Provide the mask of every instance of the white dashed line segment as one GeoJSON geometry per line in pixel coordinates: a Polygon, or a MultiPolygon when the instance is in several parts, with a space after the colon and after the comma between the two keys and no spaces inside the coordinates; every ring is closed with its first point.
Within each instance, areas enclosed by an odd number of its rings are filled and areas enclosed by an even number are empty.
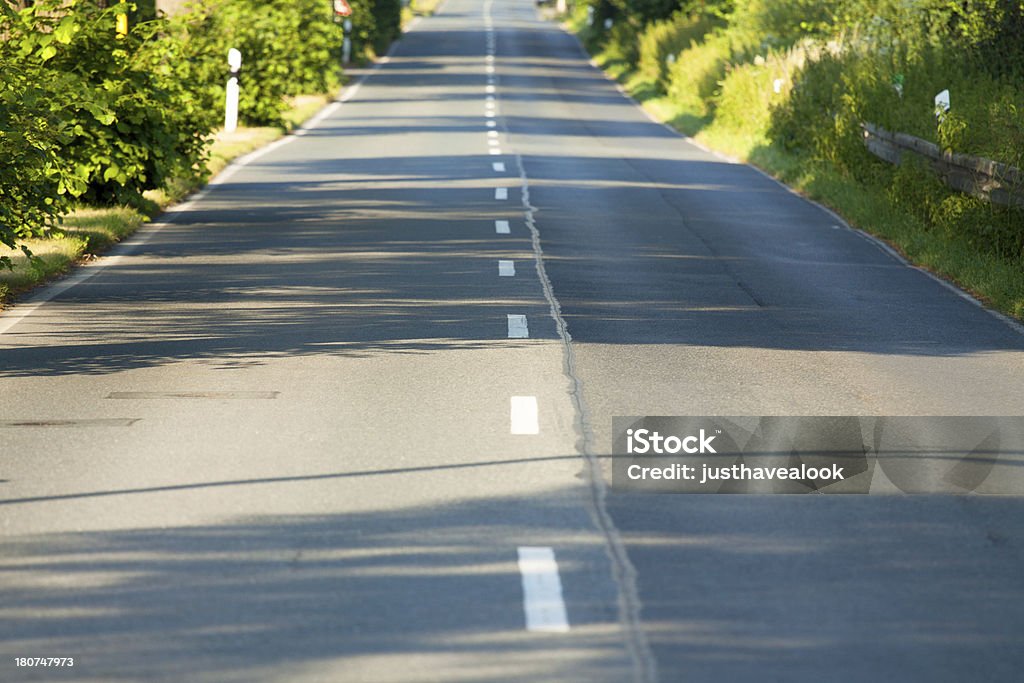
{"type": "Polygon", "coordinates": [[[510,400],[510,431],[512,435],[539,435],[538,410],[536,396],[512,396],[510,400]]]}
{"type": "Polygon", "coordinates": [[[525,619],[527,631],[552,632],[569,632],[569,625],[555,553],[551,547],[518,547],[518,564],[522,580],[525,619]]]}
{"type": "Polygon", "coordinates": [[[511,339],[522,339],[529,338],[529,333],[527,319],[525,315],[519,314],[507,314],[507,336],[511,339]]]}

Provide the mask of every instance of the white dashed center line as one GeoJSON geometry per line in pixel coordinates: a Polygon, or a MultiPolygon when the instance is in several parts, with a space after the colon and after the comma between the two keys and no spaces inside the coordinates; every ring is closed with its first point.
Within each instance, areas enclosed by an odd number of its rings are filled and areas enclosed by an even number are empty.
{"type": "Polygon", "coordinates": [[[511,339],[520,339],[529,338],[529,333],[527,319],[525,315],[517,314],[507,314],[507,327],[508,331],[507,336],[511,339]]]}
{"type": "Polygon", "coordinates": [[[510,431],[512,435],[534,435],[539,434],[538,412],[537,399],[533,396],[512,396],[510,400],[510,431]]]}
{"type": "Polygon", "coordinates": [[[520,570],[522,581],[526,629],[530,631],[553,632],[567,632],[569,628],[568,618],[562,592],[562,585],[554,552],[551,547],[518,547],[518,565],[520,570]]]}

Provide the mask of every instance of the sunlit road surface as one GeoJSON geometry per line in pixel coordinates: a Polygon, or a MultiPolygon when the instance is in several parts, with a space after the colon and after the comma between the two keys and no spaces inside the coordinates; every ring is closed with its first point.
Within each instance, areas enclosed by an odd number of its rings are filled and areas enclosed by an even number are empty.
{"type": "Polygon", "coordinates": [[[1024,415],[1024,336],[749,167],[726,163],[652,122],[587,63],[575,40],[537,17],[529,0],[449,0],[439,15],[420,22],[354,93],[303,134],[256,157],[120,252],[82,270],[73,287],[49,290],[0,316],[0,681],[1010,681],[1024,672],[1024,504],[1008,496],[642,496],[610,493],[605,484],[613,415],[1024,415]],[[72,668],[17,667],[15,657],[74,657],[72,668]]]}

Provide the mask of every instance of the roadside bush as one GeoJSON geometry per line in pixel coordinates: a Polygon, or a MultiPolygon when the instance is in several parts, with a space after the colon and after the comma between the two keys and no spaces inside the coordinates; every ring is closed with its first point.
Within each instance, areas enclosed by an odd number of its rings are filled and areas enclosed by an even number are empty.
{"type": "Polygon", "coordinates": [[[835,30],[836,15],[847,0],[749,0],[737,4],[728,16],[729,30],[735,42],[753,46],[760,52],[770,49],[788,48],[807,38],[824,38],[830,36],[835,30]]]}
{"type": "Polygon", "coordinates": [[[373,11],[373,0],[348,0],[352,10],[353,31],[351,35],[352,45],[352,55],[353,61],[360,62],[375,57],[374,42],[378,34],[377,21],[373,11]]]}
{"type": "Polygon", "coordinates": [[[788,87],[797,57],[790,53],[769,53],[767,58],[729,67],[718,92],[713,98],[715,111],[714,126],[750,137],[752,145],[768,144],[772,110],[788,98],[788,87]],[[779,80],[780,92],[775,92],[775,81],[779,80]]]}
{"type": "Polygon", "coordinates": [[[327,92],[340,82],[340,50],[343,29],[334,22],[330,4],[313,0],[261,2],[257,0],[210,0],[193,6],[193,12],[174,18],[169,29],[181,45],[185,74],[192,79],[199,98],[213,111],[222,111],[228,74],[227,55],[230,48],[239,49],[243,58],[240,83],[239,117],[242,122],[251,125],[282,125],[282,116],[287,106],[285,97],[305,92],[327,92]]]}
{"type": "Polygon", "coordinates": [[[647,79],[656,83],[661,93],[666,91],[670,69],[670,56],[673,62],[680,53],[703,39],[718,23],[710,16],[678,12],[669,18],[649,24],[639,38],[638,53],[638,71],[647,79]]]}
{"type": "Polygon", "coordinates": [[[915,216],[932,230],[943,235],[948,239],[961,239],[978,251],[1014,261],[1024,260],[1024,212],[1017,208],[998,206],[983,199],[949,190],[923,160],[908,154],[900,166],[885,168],[883,191],[892,204],[908,214],[915,216]]]}
{"type": "Polygon", "coordinates": [[[608,41],[608,33],[604,28],[605,19],[610,19],[614,21],[619,18],[620,10],[609,0],[589,0],[577,4],[578,20],[582,27],[580,34],[581,39],[587,48],[595,52],[608,41]],[[589,11],[592,15],[592,24],[586,24],[586,18],[589,11]]]}
{"type": "Polygon", "coordinates": [[[695,116],[702,117],[710,115],[713,110],[713,97],[717,93],[719,83],[723,78],[732,53],[728,37],[721,33],[711,33],[703,43],[695,44],[680,53],[669,71],[668,94],[680,109],[695,116]]]}
{"type": "Polygon", "coordinates": [[[61,129],[64,135],[61,152],[62,164],[85,183],[83,199],[100,203],[133,203],[144,190],[155,188],[172,176],[195,172],[204,156],[205,137],[209,132],[208,120],[194,99],[175,76],[170,65],[161,65],[165,42],[153,39],[162,22],[139,23],[126,37],[115,40],[115,15],[128,9],[120,5],[104,10],[90,3],[66,5],[62,0],[43,0],[6,21],[3,28],[9,38],[0,45],[0,53],[6,60],[15,60],[31,73],[38,88],[47,83],[62,84],[61,129]]]}
{"type": "MultiPolygon", "coordinates": [[[[85,191],[85,181],[69,172],[62,155],[62,145],[72,137],[69,125],[61,115],[64,104],[63,95],[74,87],[64,78],[44,79],[23,64],[14,63],[6,54],[0,54],[0,158],[4,159],[0,167],[0,244],[13,249],[23,240],[43,235],[51,227],[57,224],[69,205],[71,196],[85,191]]],[[[11,267],[10,258],[0,256],[0,266],[11,267]]]]}
{"type": "Polygon", "coordinates": [[[793,75],[795,84],[788,99],[779,102],[772,112],[768,138],[802,155],[826,161],[884,195],[891,204],[948,239],[963,240],[976,251],[1018,261],[1024,258],[1024,210],[996,205],[948,188],[924,161],[908,153],[897,168],[869,154],[863,143],[860,122],[872,122],[889,130],[907,133],[939,144],[942,149],[981,156],[1020,168],[1024,162],[1024,91],[1010,79],[996,77],[972,64],[967,45],[955,51],[930,38],[936,29],[925,28],[914,45],[895,41],[886,49],[877,49],[877,42],[848,45],[837,51],[824,50],[793,75]],[[951,110],[938,120],[933,97],[943,89],[951,90],[951,110]]]}
{"type": "Polygon", "coordinates": [[[628,68],[633,68],[639,60],[639,29],[637,25],[621,19],[613,21],[613,25],[611,29],[605,32],[608,47],[607,51],[617,59],[622,61],[628,68]]]}
{"type": "Polygon", "coordinates": [[[401,36],[401,0],[372,0],[371,11],[375,21],[375,28],[372,40],[372,46],[377,56],[386,53],[390,44],[401,36]]]}
{"type": "Polygon", "coordinates": [[[829,52],[823,52],[818,59],[812,60],[794,75],[794,84],[787,100],[773,110],[769,130],[769,137],[789,151],[806,154],[814,158],[842,164],[844,155],[841,151],[842,133],[849,127],[848,102],[844,76],[849,68],[854,68],[854,60],[848,56],[839,56],[829,52]]]}
{"type": "Polygon", "coordinates": [[[611,4],[615,7],[619,16],[637,26],[645,26],[653,22],[664,20],[685,6],[691,6],[697,3],[680,0],[611,0],[611,4]]]}
{"type": "MultiPolygon", "coordinates": [[[[139,5],[78,0],[39,0],[18,12],[7,2],[0,5],[0,121],[0,244],[13,248],[26,239],[39,236],[58,223],[76,198],[95,204],[140,204],[143,191],[169,186],[192,186],[205,177],[207,142],[223,116],[227,50],[233,46],[243,53],[240,117],[245,124],[281,125],[287,96],[332,90],[340,84],[342,31],[327,0],[199,0],[186,14],[157,18],[152,0],[141,1],[139,5]],[[116,36],[116,18],[126,12],[131,18],[128,36],[116,36]]],[[[354,55],[362,56],[384,51],[400,31],[400,0],[350,0],[354,10],[354,55]]]]}

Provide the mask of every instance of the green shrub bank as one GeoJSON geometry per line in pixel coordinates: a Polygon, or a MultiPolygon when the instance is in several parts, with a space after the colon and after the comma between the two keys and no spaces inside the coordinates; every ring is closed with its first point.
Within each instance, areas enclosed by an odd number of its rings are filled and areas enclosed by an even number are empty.
{"type": "MultiPolygon", "coordinates": [[[[240,122],[247,125],[283,126],[289,96],[332,91],[340,84],[342,29],[324,0],[199,0],[186,13],[166,19],[131,4],[102,3],[91,0],[39,0],[27,9],[16,10],[10,1],[0,2],[0,108],[0,244],[12,249],[48,232],[75,203],[143,205],[142,192],[172,185],[194,187],[207,176],[206,156],[211,136],[222,121],[227,74],[226,55],[231,46],[242,51],[240,122]],[[116,20],[120,13],[129,13],[132,19],[127,36],[116,36],[116,20]]],[[[385,48],[399,34],[400,0],[352,0],[354,56],[362,60],[385,48]]],[[[0,255],[0,265],[10,265],[10,258],[0,255]]]]}
{"type": "Polygon", "coordinates": [[[863,144],[862,121],[934,141],[942,147],[1024,168],[1024,2],[1013,0],[769,0],[646,3],[591,0],[594,16],[603,11],[614,19],[611,31],[601,22],[588,23],[586,5],[579,5],[573,22],[584,43],[656,113],[706,143],[753,162],[854,217],[860,225],[887,238],[911,258],[946,275],[1008,313],[1024,318],[1024,210],[999,206],[946,188],[930,170],[912,160],[896,168],[870,155],[863,144]],[[938,119],[933,97],[945,88],[951,92],[951,110],[938,119]]]}

